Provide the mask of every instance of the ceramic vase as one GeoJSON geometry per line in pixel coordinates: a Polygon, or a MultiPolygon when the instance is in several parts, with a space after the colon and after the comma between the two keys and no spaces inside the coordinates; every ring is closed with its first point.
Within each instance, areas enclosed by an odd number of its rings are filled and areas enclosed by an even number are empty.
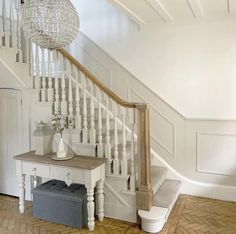
{"type": "Polygon", "coordinates": [[[59,142],[57,156],[59,158],[66,158],[67,154],[65,147],[65,145],[62,137],[61,137],[59,142]]]}

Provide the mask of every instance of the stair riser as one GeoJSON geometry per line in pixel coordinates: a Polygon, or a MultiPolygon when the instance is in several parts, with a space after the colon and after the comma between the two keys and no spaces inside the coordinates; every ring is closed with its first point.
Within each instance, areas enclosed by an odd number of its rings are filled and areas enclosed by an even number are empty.
{"type": "Polygon", "coordinates": [[[77,143],[73,144],[73,149],[76,154],[81,155],[87,156],[96,157],[96,145],[88,144],[80,144],[77,143]]]}

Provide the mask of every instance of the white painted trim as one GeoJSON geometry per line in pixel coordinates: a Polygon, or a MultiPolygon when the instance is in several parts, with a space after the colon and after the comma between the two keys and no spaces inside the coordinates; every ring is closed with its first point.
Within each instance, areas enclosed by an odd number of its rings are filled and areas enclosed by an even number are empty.
{"type": "Polygon", "coordinates": [[[146,0],[147,3],[151,6],[164,22],[175,22],[175,19],[173,17],[164,6],[161,2],[160,0],[146,0]]]}
{"type": "Polygon", "coordinates": [[[145,25],[146,23],[145,21],[132,11],[123,4],[118,0],[106,0],[116,7],[118,7],[123,12],[132,20],[140,26],[145,25]]]}
{"type": "Polygon", "coordinates": [[[192,13],[195,18],[200,17],[201,17],[205,14],[204,13],[203,9],[199,0],[186,0],[189,7],[192,13]]]}

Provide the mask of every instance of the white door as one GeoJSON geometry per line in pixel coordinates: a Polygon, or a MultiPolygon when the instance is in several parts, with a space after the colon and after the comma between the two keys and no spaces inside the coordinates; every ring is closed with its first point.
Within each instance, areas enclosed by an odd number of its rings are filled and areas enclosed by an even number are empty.
{"type": "Polygon", "coordinates": [[[21,95],[21,91],[12,89],[0,89],[0,193],[9,195],[18,196],[18,183],[15,166],[14,156],[21,153],[23,149],[23,128],[22,113],[21,95]]]}

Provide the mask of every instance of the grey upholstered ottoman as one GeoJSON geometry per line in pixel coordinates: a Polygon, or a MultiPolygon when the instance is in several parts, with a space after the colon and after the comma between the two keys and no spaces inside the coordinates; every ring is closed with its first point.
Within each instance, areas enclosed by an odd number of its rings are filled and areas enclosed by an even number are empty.
{"type": "Polygon", "coordinates": [[[84,185],[76,184],[72,184],[68,188],[65,182],[55,180],[51,180],[35,188],[33,192],[33,216],[42,219],[58,223],[64,224],[69,226],[81,228],[85,225],[87,225],[87,193],[86,189],[84,185]]]}

